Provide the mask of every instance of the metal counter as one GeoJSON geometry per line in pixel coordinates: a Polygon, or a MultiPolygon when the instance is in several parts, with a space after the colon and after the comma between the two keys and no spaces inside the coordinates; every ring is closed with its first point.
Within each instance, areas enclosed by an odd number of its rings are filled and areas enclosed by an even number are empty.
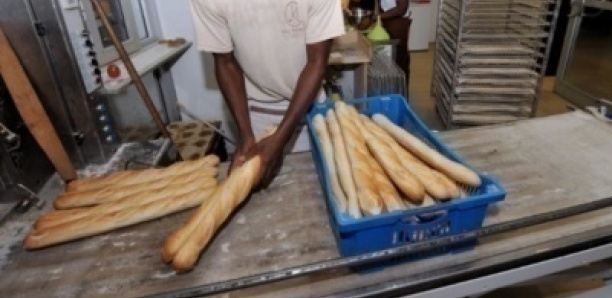
{"type": "MultiPolygon", "coordinates": [[[[209,289],[206,285],[282,269],[338,258],[318,180],[309,153],[287,156],[282,172],[269,189],[256,194],[237,212],[204,253],[194,272],[178,275],[160,261],[159,253],[164,238],[187,219],[187,212],[95,237],[38,251],[27,252],[20,249],[20,243],[38,214],[34,213],[12,218],[0,228],[0,291],[3,297],[134,297],[153,295],[173,297],[197,296],[209,289]]],[[[442,138],[474,166],[499,178],[508,191],[507,199],[490,209],[484,226],[491,226],[535,215],[612,197],[612,127],[583,112],[572,113],[505,125],[444,132],[442,138]]],[[[612,233],[612,217],[610,208],[600,210],[528,228],[482,238],[475,248],[404,263],[381,270],[360,274],[341,268],[222,294],[221,297],[274,297],[365,296],[384,293],[403,294],[427,291],[512,268],[557,257],[562,254],[595,252],[590,260],[612,257],[612,249],[596,249],[611,242],[606,237],[612,233]]],[[[63,187],[56,181],[50,181],[41,195],[51,201],[63,187]]]]}

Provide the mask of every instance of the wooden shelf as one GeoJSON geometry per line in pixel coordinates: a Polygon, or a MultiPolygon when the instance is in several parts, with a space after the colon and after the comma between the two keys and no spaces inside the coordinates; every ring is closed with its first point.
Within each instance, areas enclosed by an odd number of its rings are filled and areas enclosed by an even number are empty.
{"type": "MultiPolygon", "coordinates": [[[[131,55],[132,62],[137,71],[140,76],[144,75],[184,53],[192,44],[191,41],[181,45],[172,47],[166,44],[163,44],[156,42],[131,55]]],[[[119,60],[112,62],[121,68],[121,77],[114,79],[110,79],[107,75],[107,69],[108,65],[101,67],[104,85],[97,91],[99,94],[112,95],[124,93],[132,83],[132,81],[125,67],[121,61],[119,60]]]]}
{"type": "Polygon", "coordinates": [[[348,32],[344,35],[333,40],[332,52],[329,59],[329,65],[340,65],[363,64],[371,62],[372,56],[372,45],[362,34],[354,30],[348,32]]]}

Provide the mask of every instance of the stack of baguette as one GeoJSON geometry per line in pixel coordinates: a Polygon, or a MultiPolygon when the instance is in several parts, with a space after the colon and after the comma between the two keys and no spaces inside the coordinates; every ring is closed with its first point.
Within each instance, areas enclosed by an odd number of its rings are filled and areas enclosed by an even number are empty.
{"type": "MultiPolygon", "coordinates": [[[[203,202],[184,225],[176,230],[166,239],[161,253],[162,259],[165,263],[171,263],[174,269],[179,272],[189,271],[193,268],[202,252],[223,224],[238,207],[245,201],[255,185],[261,168],[261,159],[258,155],[248,160],[238,167],[232,170],[228,177],[217,187],[209,199],[203,202]]],[[[276,131],[276,127],[271,127],[259,138],[263,139],[271,135],[276,131]]]]}
{"type": "Polygon", "coordinates": [[[162,252],[162,260],[167,263],[172,263],[173,268],[179,272],[183,272],[191,270],[197,261],[201,253],[221,226],[229,217],[234,210],[247,198],[255,184],[261,165],[261,160],[259,156],[256,156],[247,161],[239,167],[233,170],[230,174],[217,188],[209,200],[204,201],[199,208],[189,219],[184,225],[172,233],[166,240],[162,252]]]}
{"type": "Polygon", "coordinates": [[[377,114],[371,118],[358,114],[356,109],[341,102],[337,102],[334,109],[330,109],[325,116],[318,114],[313,119],[313,127],[320,141],[321,149],[337,206],[340,212],[345,212],[355,218],[376,215],[387,212],[434,204],[438,201],[446,201],[463,196],[460,185],[478,187],[481,183],[479,176],[472,170],[442,155],[402,128],[396,125],[383,115],[377,114]]]}
{"type": "Polygon", "coordinates": [[[103,177],[78,180],[70,183],[67,187],[67,191],[58,197],[54,203],[55,210],[40,217],[35,224],[33,229],[24,241],[24,249],[37,249],[103,233],[158,218],[174,213],[198,206],[213,194],[217,186],[217,180],[219,157],[211,155],[194,161],[184,161],[162,169],[133,170],[114,173],[103,177]]]}

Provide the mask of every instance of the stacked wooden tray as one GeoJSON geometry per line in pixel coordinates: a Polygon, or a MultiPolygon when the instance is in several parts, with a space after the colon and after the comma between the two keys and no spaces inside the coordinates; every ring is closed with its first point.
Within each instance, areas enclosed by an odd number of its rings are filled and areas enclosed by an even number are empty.
{"type": "Polygon", "coordinates": [[[432,92],[436,99],[438,111],[447,126],[481,125],[499,123],[523,119],[533,116],[536,110],[541,83],[546,66],[559,6],[558,1],[544,0],[518,1],[508,0],[443,0],[440,4],[432,92]]]}

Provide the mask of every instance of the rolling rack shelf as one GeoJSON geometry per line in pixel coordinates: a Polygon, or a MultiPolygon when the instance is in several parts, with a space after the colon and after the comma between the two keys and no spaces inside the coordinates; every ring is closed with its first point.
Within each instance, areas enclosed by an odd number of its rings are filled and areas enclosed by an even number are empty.
{"type": "Polygon", "coordinates": [[[553,34],[559,10],[559,0],[442,0],[439,6],[437,38],[432,86],[432,94],[436,100],[438,112],[447,127],[494,124],[529,118],[535,114],[543,76],[546,68],[553,34]]]}

